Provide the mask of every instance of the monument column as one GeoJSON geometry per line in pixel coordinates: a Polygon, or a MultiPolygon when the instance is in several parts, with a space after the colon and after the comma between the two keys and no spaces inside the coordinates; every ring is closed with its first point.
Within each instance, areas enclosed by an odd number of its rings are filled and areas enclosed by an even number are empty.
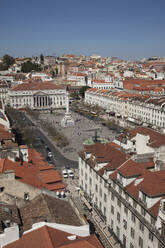
{"type": "Polygon", "coordinates": [[[75,124],[73,119],[71,115],[71,113],[69,113],[69,91],[67,87],[66,94],[66,111],[65,115],[61,121],[61,126],[64,127],[74,126],[75,124]]]}

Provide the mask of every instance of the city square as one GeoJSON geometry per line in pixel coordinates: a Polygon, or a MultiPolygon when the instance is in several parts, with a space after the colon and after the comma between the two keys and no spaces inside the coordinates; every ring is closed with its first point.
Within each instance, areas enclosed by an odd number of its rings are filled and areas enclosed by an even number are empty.
{"type": "Polygon", "coordinates": [[[97,131],[97,135],[101,138],[108,139],[106,140],[112,141],[114,138],[116,134],[115,132],[102,125],[100,121],[92,120],[89,119],[77,113],[71,111],[72,118],[73,118],[75,122],[74,126],[65,127],[61,127],[61,121],[65,113],[65,110],[56,110],[53,114],[47,113],[40,113],[39,120],[40,118],[40,122],[43,121],[50,123],[60,132],[61,132],[68,138],[69,142],[69,146],[63,147],[60,151],[63,155],[69,159],[77,161],[78,157],[77,153],[83,148],[83,142],[87,140],[93,137],[94,137],[96,131],[97,131]]]}

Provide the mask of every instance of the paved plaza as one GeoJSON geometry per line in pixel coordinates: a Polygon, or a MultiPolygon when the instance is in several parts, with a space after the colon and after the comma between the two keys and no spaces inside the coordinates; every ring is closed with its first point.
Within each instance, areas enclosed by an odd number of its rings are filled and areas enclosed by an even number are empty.
{"type": "Polygon", "coordinates": [[[98,130],[96,134],[102,138],[105,138],[111,141],[113,140],[116,134],[115,132],[108,129],[108,128],[102,125],[100,121],[91,120],[77,113],[73,112],[71,112],[73,118],[75,122],[75,126],[71,127],[61,127],[61,121],[65,113],[65,111],[63,110],[59,110],[51,114],[49,113],[41,113],[39,119],[40,117],[40,121],[44,120],[43,121],[51,123],[57,130],[61,132],[68,138],[69,142],[69,146],[60,149],[60,151],[66,158],[77,161],[78,157],[77,153],[81,150],[83,146],[83,142],[92,137],[95,135],[95,131],[98,130]]]}

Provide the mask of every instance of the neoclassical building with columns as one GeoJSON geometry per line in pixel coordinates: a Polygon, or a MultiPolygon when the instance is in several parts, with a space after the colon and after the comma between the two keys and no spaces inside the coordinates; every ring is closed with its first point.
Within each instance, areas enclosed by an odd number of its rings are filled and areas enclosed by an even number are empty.
{"type": "Polygon", "coordinates": [[[28,107],[32,109],[41,109],[60,108],[64,108],[66,105],[66,90],[64,86],[58,85],[53,84],[55,83],[47,82],[41,82],[43,83],[35,82],[32,82],[28,83],[24,83],[22,84],[9,89],[8,94],[8,103],[9,103],[11,107],[19,109],[19,108],[23,108],[28,107]]]}

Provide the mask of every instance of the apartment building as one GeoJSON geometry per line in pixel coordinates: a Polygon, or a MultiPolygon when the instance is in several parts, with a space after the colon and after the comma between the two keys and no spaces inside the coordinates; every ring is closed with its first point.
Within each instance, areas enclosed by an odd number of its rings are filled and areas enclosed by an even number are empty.
{"type": "Polygon", "coordinates": [[[43,83],[35,82],[31,82],[29,83],[24,83],[20,85],[16,86],[12,88],[8,91],[8,101],[10,105],[11,106],[15,108],[23,108],[28,107],[34,109],[41,109],[60,108],[64,108],[66,103],[66,90],[64,86],[56,85],[52,83],[48,82],[41,82],[43,83]]]}
{"type": "Polygon", "coordinates": [[[150,129],[141,127],[141,129],[134,129],[124,137],[120,135],[121,145],[116,141],[109,143],[103,143],[96,142],[92,145],[85,145],[83,150],[79,154],[79,185],[90,205],[104,222],[106,227],[108,227],[109,232],[113,232],[116,237],[120,242],[122,247],[133,248],[160,248],[165,247],[165,167],[164,163],[165,159],[165,135],[160,134],[150,129]]]}
{"type": "Polygon", "coordinates": [[[5,81],[1,81],[0,79],[0,99],[4,99],[5,100],[7,96],[9,87],[8,83],[5,81]]]}
{"type": "Polygon", "coordinates": [[[91,86],[92,88],[103,89],[108,89],[106,90],[113,88],[114,88],[114,86],[112,82],[107,82],[104,80],[93,80],[92,79],[90,87],[91,86]]]}
{"type": "Polygon", "coordinates": [[[124,91],[108,90],[104,90],[96,89],[92,88],[92,89],[87,90],[85,94],[85,102],[89,104],[96,105],[100,106],[106,110],[113,111],[117,114],[121,115],[123,117],[128,117],[128,116],[135,119],[135,120],[139,120],[142,122],[163,128],[165,128],[165,97],[163,96],[159,96],[155,97],[147,95],[142,95],[134,93],[132,93],[124,91]]]}

